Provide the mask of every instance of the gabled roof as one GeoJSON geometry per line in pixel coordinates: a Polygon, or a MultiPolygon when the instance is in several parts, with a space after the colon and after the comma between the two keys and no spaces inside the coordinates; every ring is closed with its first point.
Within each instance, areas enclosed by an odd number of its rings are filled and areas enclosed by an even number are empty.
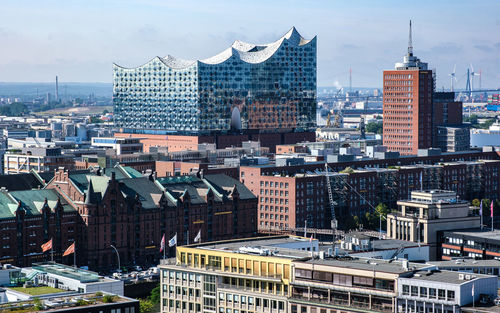
{"type": "Polygon", "coordinates": [[[134,198],[138,195],[143,207],[147,209],[151,208],[155,208],[159,206],[159,201],[162,195],[162,192],[154,182],[145,177],[138,178],[132,178],[124,179],[120,180],[120,189],[125,197],[130,196],[128,197],[134,198]]]}
{"type": "MultiPolygon", "coordinates": [[[[0,186],[10,191],[21,190],[26,190],[42,188],[45,186],[34,173],[20,173],[22,174],[0,175],[0,186]]],[[[48,182],[51,178],[49,173],[43,173],[43,175],[39,175],[48,182]]],[[[51,176],[53,177],[54,175],[52,172],[51,176]]]]}
{"type": "Polygon", "coordinates": [[[34,190],[16,191],[8,193],[16,200],[21,201],[22,206],[25,210],[27,216],[32,215],[40,215],[46,199],[47,199],[47,203],[51,210],[53,211],[56,206],[59,199],[60,199],[64,212],[74,212],[75,210],[64,198],[60,197],[56,191],[52,189],[43,189],[39,190],[34,190]]]}
{"type": "Polygon", "coordinates": [[[243,184],[237,180],[231,177],[224,174],[208,174],[203,177],[215,188],[221,193],[229,197],[235,186],[239,194],[239,199],[256,199],[256,196],[243,184]]]}

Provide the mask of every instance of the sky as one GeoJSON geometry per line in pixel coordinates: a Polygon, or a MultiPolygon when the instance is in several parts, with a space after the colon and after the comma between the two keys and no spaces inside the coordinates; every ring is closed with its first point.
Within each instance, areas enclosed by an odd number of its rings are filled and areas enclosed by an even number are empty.
{"type": "MultiPolygon", "coordinates": [[[[58,74],[60,82],[111,82],[113,62],[125,67],[136,67],[156,56],[172,55],[184,59],[204,59],[221,52],[237,39],[253,43],[267,43],[275,41],[294,25],[304,38],[318,37],[317,64],[318,87],[349,86],[349,68],[352,68],[352,84],[356,87],[382,87],[382,70],[393,68],[406,52],[408,41],[408,22],[412,19],[414,54],[437,71],[437,88],[450,88],[450,74],[456,64],[457,88],[464,88],[466,83],[465,73],[471,63],[476,72],[482,72],[481,82],[483,88],[500,88],[500,1],[424,0],[413,1],[333,0],[276,1],[212,0],[84,0],[80,1],[64,0],[2,0],[0,7],[0,82],[50,82],[58,74]]],[[[479,86],[478,76],[475,81],[475,89],[479,86]]]]}

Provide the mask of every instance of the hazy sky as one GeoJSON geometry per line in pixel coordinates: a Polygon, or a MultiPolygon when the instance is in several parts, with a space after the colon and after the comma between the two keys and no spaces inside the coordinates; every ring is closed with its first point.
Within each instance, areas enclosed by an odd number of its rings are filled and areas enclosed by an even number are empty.
{"type": "Polygon", "coordinates": [[[111,82],[113,62],[128,67],[139,66],[155,56],[171,55],[187,59],[207,58],[225,49],[236,39],[257,43],[268,43],[276,40],[294,25],[306,39],[318,35],[318,86],[348,85],[350,65],[353,73],[353,86],[381,87],[382,69],[391,69],[406,51],[409,19],[413,21],[414,53],[438,72],[437,88],[450,88],[449,75],[456,63],[458,87],[465,88],[465,69],[472,63],[476,71],[482,70],[482,86],[500,88],[500,1],[423,0],[407,1],[359,1],[309,0],[305,1],[215,0],[192,1],[148,0],[85,0],[79,1],[63,0],[0,0],[0,82],[52,81],[57,74],[61,82],[111,82]]]}

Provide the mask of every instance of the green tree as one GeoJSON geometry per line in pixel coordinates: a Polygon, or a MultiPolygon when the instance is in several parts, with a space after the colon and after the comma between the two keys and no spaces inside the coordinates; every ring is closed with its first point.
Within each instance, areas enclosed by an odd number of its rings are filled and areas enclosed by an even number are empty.
{"type": "Polygon", "coordinates": [[[495,121],[495,119],[488,119],[488,120],[480,124],[479,123],[479,128],[486,129],[488,129],[495,121]]]}
{"type": "Polygon", "coordinates": [[[103,296],[102,301],[105,303],[113,303],[115,301],[115,297],[112,295],[111,295],[108,294],[103,296]]]}
{"type": "Polygon", "coordinates": [[[33,299],[33,303],[35,310],[39,311],[43,310],[43,305],[40,299],[36,297],[36,298],[33,299]]]}
{"type": "Polygon", "coordinates": [[[382,123],[374,122],[370,122],[368,123],[367,123],[365,128],[367,132],[369,132],[377,134],[382,134],[383,130],[383,125],[382,123]]]}
{"type": "Polygon", "coordinates": [[[158,286],[152,289],[150,296],[148,298],[153,304],[157,304],[160,303],[161,297],[161,288],[159,283],[158,286]]]}
{"type": "Polygon", "coordinates": [[[152,313],[154,308],[154,307],[153,303],[149,300],[145,299],[141,299],[139,305],[140,303],[140,313],[152,313]]]}
{"type": "Polygon", "coordinates": [[[473,199],[471,203],[473,205],[471,206],[478,207],[480,206],[480,200],[476,198],[477,199],[473,199]]]}

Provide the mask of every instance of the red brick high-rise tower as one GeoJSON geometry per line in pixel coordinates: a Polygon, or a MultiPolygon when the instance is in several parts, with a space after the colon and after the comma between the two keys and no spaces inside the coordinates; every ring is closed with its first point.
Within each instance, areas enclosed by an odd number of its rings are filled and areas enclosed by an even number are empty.
{"type": "Polygon", "coordinates": [[[428,63],[423,63],[413,54],[411,24],[410,20],[408,51],[402,63],[395,63],[395,70],[386,70],[383,74],[383,90],[384,94],[383,105],[383,145],[387,147],[389,151],[398,151],[402,155],[416,155],[419,149],[431,148],[432,144],[433,131],[432,122],[433,93],[434,87],[432,70],[428,70],[428,63]]]}

